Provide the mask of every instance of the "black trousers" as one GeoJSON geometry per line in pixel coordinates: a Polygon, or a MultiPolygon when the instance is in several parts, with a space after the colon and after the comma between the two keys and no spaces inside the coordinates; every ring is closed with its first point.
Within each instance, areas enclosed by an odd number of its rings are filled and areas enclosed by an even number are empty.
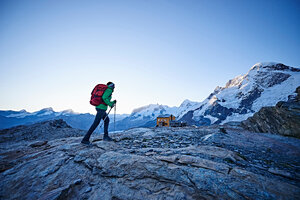
{"type": "Polygon", "coordinates": [[[83,140],[88,141],[89,141],[91,135],[97,127],[99,124],[102,118],[103,120],[105,119],[104,124],[104,136],[108,136],[109,117],[107,115],[106,111],[101,109],[96,108],[97,112],[95,119],[93,123],[88,131],[84,137],[83,140]],[[106,120],[105,118],[106,117],[106,120]]]}

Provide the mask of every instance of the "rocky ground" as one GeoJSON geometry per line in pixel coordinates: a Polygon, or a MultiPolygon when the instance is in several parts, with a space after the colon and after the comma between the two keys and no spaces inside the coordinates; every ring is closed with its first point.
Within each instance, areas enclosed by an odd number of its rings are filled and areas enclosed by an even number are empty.
{"type": "Polygon", "coordinates": [[[106,200],[159,199],[290,199],[300,199],[300,140],[296,138],[285,137],[277,135],[248,132],[236,126],[225,126],[225,130],[220,130],[219,126],[175,128],[138,128],[111,134],[116,142],[108,142],[102,141],[102,135],[93,135],[93,145],[86,146],[79,143],[85,131],[73,129],[62,122],[53,121],[43,124],[11,130],[0,131],[1,146],[0,159],[1,165],[0,180],[0,199],[38,199],[42,200],[59,199],[102,199],[106,200]],[[36,134],[42,130],[48,130],[42,134],[36,134]],[[29,133],[33,135],[23,140],[29,133]]]}

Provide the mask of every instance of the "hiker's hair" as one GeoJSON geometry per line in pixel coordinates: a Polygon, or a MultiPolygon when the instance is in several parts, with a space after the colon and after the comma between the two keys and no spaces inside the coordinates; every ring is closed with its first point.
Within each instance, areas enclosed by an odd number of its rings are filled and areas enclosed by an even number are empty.
{"type": "Polygon", "coordinates": [[[113,83],[112,82],[109,82],[105,85],[109,85],[113,83]]]}

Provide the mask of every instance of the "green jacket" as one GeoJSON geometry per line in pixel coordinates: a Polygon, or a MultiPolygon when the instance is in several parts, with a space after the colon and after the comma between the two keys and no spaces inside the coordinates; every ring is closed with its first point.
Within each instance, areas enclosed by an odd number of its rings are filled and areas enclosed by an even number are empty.
{"type": "Polygon", "coordinates": [[[107,105],[101,104],[95,107],[103,110],[107,110],[107,108],[108,106],[112,107],[114,105],[114,101],[111,101],[113,90],[114,92],[113,88],[112,88],[108,86],[108,87],[103,94],[102,97],[103,100],[107,105]]]}

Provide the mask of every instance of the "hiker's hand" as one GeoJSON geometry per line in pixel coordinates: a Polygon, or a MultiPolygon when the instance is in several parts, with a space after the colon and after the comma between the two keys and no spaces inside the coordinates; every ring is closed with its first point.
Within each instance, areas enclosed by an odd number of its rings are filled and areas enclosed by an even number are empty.
{"type": "Polygon", "coordinates": [[[112,108],[115,106],[117,101],[115,99],[113,102],[112,108]]]}

